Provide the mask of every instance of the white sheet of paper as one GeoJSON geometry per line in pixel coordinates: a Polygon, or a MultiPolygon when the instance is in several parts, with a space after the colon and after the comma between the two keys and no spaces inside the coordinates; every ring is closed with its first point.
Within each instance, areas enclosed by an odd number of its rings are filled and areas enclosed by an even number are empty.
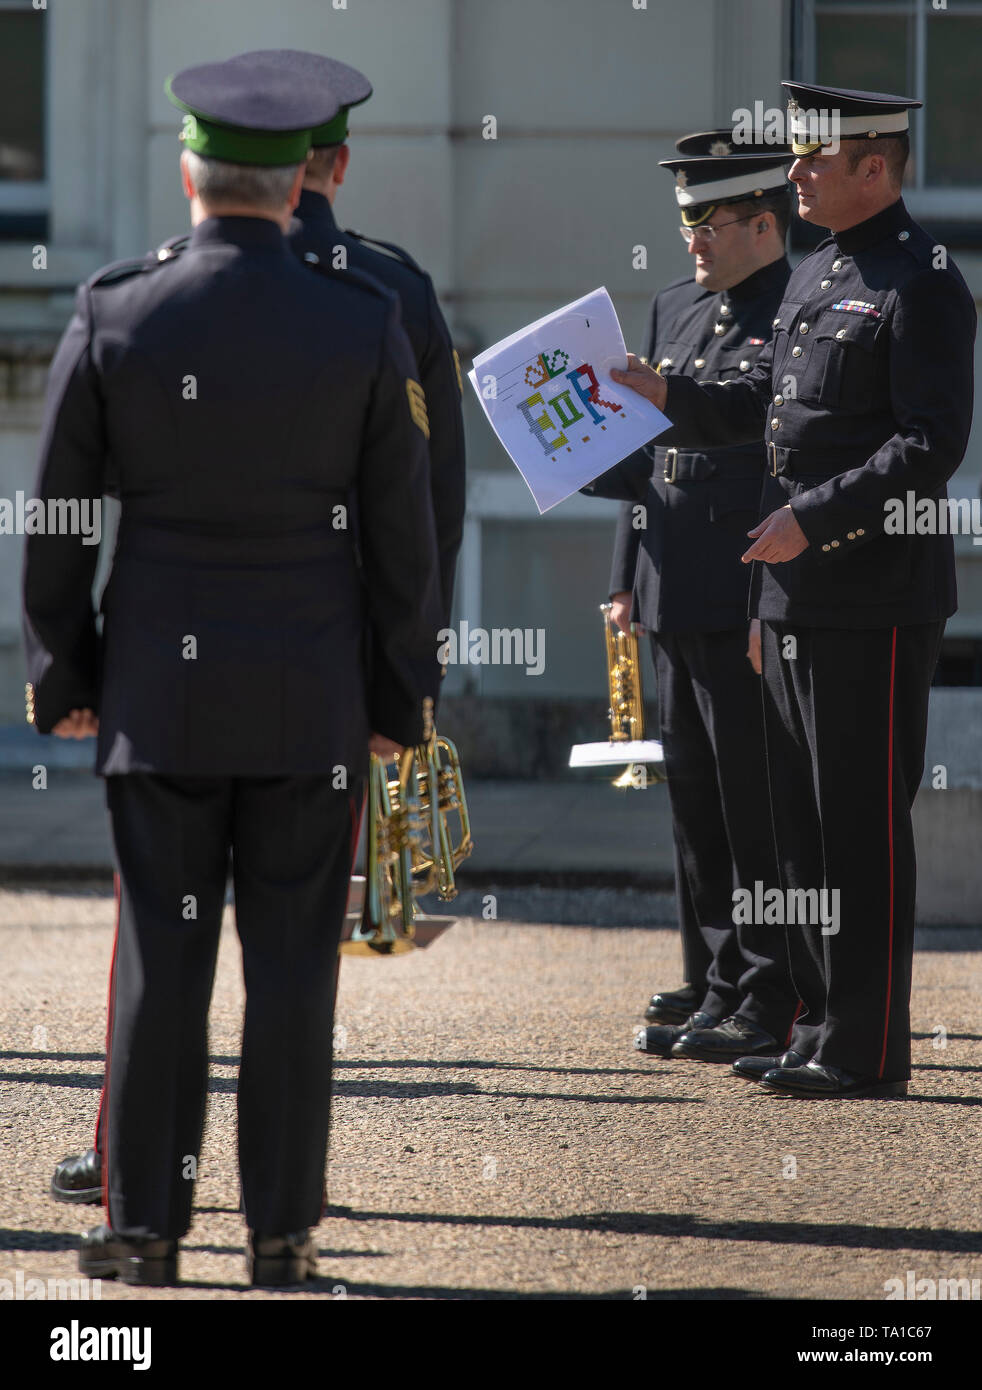
{"type": "Polygon", "coordinates": [[[655,406],[629,388],[617,386],[609,377],[610,367],[626,368],[627,355],[617,315],[606,289],[600,288],[500,341],[476,357],[469,378],[497,436],[528,484],[541,515],[671,426],[669,421],[655,406]]]}
{"type": "Polygon", "coordinates": [[[630,763],[660,763],[664,760],[662,744],[655,740],[636,740],[618,743],[603,742],[575,745],[571,748],[568,767],[587,767],[623,765],[630,763]]]}

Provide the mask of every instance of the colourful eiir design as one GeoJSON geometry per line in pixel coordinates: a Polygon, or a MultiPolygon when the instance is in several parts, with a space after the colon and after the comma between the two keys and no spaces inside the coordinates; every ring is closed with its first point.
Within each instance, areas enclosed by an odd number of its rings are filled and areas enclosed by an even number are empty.
{"type": "MultiPolygon", "coordinates": [[[[525,382],[532,387],[540,387],[564,373],[567,385],[546,401],[540,389],[516,405],[524,417],[530,431],[547,454],[552,454],[564,447],[571,453],[569,440],[565,432],[588,415],[593,424],[604,427],[602,409],[619,414],[623,407],[601,397],[595,372],[591,365],[583,363],[572,371],[566,371],[570,356],[560,348],[553,352],[541,354],[525,369],[525,382]]],[[[589,442],[590,435],[582,435],[581,442],[589,442]]]]}

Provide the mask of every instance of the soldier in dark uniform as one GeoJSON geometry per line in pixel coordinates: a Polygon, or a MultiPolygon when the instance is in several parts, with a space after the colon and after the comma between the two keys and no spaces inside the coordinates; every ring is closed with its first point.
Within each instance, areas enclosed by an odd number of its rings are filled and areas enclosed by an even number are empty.
{"type": "Polygon", "coordinates": [[[185,252],[154,263],[111,268],[85,285],[51,369],[38,490],[40,498],[101,497],[110,467],[122,507],[100,637],[90,598],[96,555],[74,535],[31,535],[26,549],[25,602],[31,716],[41,733],[98,733],[97,770],[105,779],[120,881],[120,909],[111,985],[104,1166],[109,1223],[83,1237],[82,1272],[153,1285],[177,1278],[177,1241],[188,1230],[207,1083],[207,1018],[230,853],[247,994],[238,1094],[240,1170],[253,1283],[297,1282],[315,1271],[310,1229],[321,1217],[330,1092],[333,980],[370,745],[383,753],[421,739],[423,694],[433,685],[440,600],[421,394],[395,298],[373,281],[298,262],[284,234],[300,191],[312,127],[333,117],[339,103],[323,85],[292,81],[259,60],[191,68],[168,83],[169,97],[186,113],[182,167],[195,227],[185,252]],[[363,567],[359,570],[344,507],[357,494],[363,567]],[[365,671],[368,636],[385,663],[365,671]]]}
{"type": "Polygon", "coordinates": [[[929,691],[946,618],[956,609],[952,539],[945,534],[892,534],[886,520],[907,494],[944,502],[947,482],[963,458],[972,416],[975,309],[969,290],[943,247],[911,219],[901,198],[910,98],[788,83],[799,213],[833,233],[794,270],[774,322],[775,336],[752,371],[725,385],[679,376],[664,380],[634,358],[616,378],[640,391],[665,410],[689,448],[766,438],[769,461],[760,521],[744,558],[753,564],[752,605],[761,621],[767,764],[780,874],[789,918],[794,894],[796,922],[787,928],[793,978],[803,1004],[790,1044],[795,1058],[747,1057],[734,1067],[777,1093],[820,1098],[905,1095],[910,1073],[909,1015],[915,899],[911,807],[923,769],[929,691]],[[819,914],[806,903],[825,892],[819,914]]]}
{"type": "Polygon", "coordinates": [[[387,241],[378,241],[338,227],[332,207],[349,168],[348,121],[350,109],[370,99],[373,87],[360,71],[336,60],[299,50],[270,50],[244,55],[240,61],[274,61],[303,82],[322,82],[342,103],[337,117],[312,131],[312,151],[289,239],[300,255],[315,255],[336,270],[348,266],[372,276],[398,295],[404,327],[413,349],[428,415],[432,499],[440,561],[444,627],[450,622],[456,562],[462,538],[466,496],[464,437],[461,403],[462,381],[458,358],[430,277],[405,250],[387,241]]]}
{"type": "MultiPolygon", "coordinates": [[[[626,624],[633,589],[633,617],[651,633],[676,850],[676,877],[687,993],[655,996],[648,1007],[651,1025],[638,1031],[635,1045],[644,1052],[719,1062],[784,1046],[796,1006],[782,934],[769,927],[733,927],[733,889],[742,882],[771,882],[776,872],[765,772],[760,680],[748,658],[748,573],[740,562],[748,529],[758,514],[765,456],[760,442],[699,452],[683,449],[683,437],[673,430],[593,484],[591,492],[631,498],[621,508],[611,582],[615,613],[626,624]]],[[[770,326],[790,274],[783,246],[790,211],[786,169],[791,153],[756,147],[757,158],[730,156],[729,132],[712,132],[680,141],[685,154],[662,164],[674,174],[684,237],[695,260],[694,277],[668,286],[653,299],[645,350],[663,377],[686,371],[708,380],[733,381],[751,371],[772,330],[770,326]]]]}
{"type": "MultiPolygon", "coordinates": [[[[462,387],[459,361],[430,278],[407,252],[389,242],[372,243],[358,233],[339,230],[332,211],[334,199],[345,178],[351,153],[347,141],[349,110],[370,98],[373,89],[363,73],[339,61],[298,50],[262,50],[229,59],[229,68],[259,62],[282,71],[286,80],[299,82],[309,89],[320,84],[340,106],[336,117],[313,130],[303,189],[287,237],[299,257],[315,257],[324,265],[339,272],[350,266],[357,274],[368,274],[398,296],[404,329],[410,340],[425,401],[429,432],[430,486],[439,555],[441,598],[439,629],[450,625],[456,562],[462,538],[466,496],[465,453],[461,398],[462,387]]],[[[82,1155],[70,1155],[56,1166],[50,1189],[55,1201],[98,1204],[102,1195],[101,1162],[104,1110],[100,1107],[94,1146],[82,1155]]],[[[179,251],[187,237],[174,237],[147,258],[149,267],[179,251]]],[[[355,501],[349,499],[350,523],[355,528],[355,501]]],[[[438,700],[439,680],[430,694],[438,700]]],[[[374,653],[376,662],[384,661],[383,653],[374,653]]]]}

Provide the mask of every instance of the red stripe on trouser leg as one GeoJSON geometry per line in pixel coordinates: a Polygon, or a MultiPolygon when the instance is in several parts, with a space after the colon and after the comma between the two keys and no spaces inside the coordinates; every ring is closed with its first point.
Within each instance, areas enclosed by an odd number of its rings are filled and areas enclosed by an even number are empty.
{"type": "Polygon", "coordinates": [[[803,1010],[803,1001],[799,998],[797,1002],[796,1009],[790,1025],[788,1031],[785,1041],[785,1049],[789,1049],[795,1025],[803,1010]]]}
{"type": "Polygon", "coordinates": [[[100,1149],[100,1134],[104,1113],[106,1118],[106,1133],[108,1133],[108,1097],[110,1058],[116,994],[116,963],[119,933],[121,900],[121,886],[119,874],[114,872],[115,923],[107,1002],[107,1024],[104,1071],[104,1080],[97,1117],[94,1146],[101,1159],[102,1171],[102,1194],[103,1204],[108,1214],[107,1141],[100,1149]]]}
{"type": "Polygon", "coordinates": [[[894,626],[892,635],[889,693],[888,726],[887,821],[889,871],[888,910],[888,952],[886,994],[882,1051],[878,1076],[882,1078],[885,1068],[889,1028],[892,987],[892,969],[894,925],[895,888],[893,817],[894,714],[894,707],[897,631],[894,626]]]}
{"type": "MultiPolygon", "coordinates": [[[[360,804],[356,810],[356,801],[354,797],[349,798],[349,809],[351,818],[352,830],[351,865],[350,872],[354,872],[362,821],[367,800],[367,791],[361,795],[360,804]]],[[[336,1007],[340,978],[340,972],[342,956],[339,949],[336,963],[334,983],[334,992],[332,1004],[332,1018],[336,1007]]],[[[326,1175],[322,1191],[322,1216],[326,1210],[327,1202],[326,1175]]]]}

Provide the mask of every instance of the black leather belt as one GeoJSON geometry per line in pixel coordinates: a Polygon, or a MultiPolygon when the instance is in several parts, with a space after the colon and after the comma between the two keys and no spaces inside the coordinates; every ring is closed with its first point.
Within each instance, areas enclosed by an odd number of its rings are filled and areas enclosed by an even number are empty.
{"type": "Polygon", "coordinates": [[[665,450],[663,465],[663,477],[665,482],[672,483],[684,481],[697,481],[706,479],[716,472],[716,463],[704,453],[679,450],[673,446],[665,450]]]}
{"type": "Polygon", "coordinates": [[[768,472],[771,476],[795,477],[800,476],[832,478],[852,468],[861,467],[866,461],[866,456],[850,461],[844,461],[841,454],[832,446],[825,449],[798,449],[779,446],[770,441],[766,441],[768,472]]]}
{"type": "Polygon", "coordinates": [[[207,531],[190,526],[178,526],[127,520],[124,513],[120,523],[116,546],[116,558],[167,564],[201,566],[281,567],[320,561],[351,554],[354,542],[350,531],[336,530],[328,523],[300,530],[251,535],[240,532],[207,531]]]}
{"type": "Polygon", "coordinates": [[[749,455],[741,455],[737,458],[725,456],[731,452],[727,450],[721,451],[722,457],[718,460],[702,452],[692,451],[671,447],[663,450],[662,472],[665,483],[678,483],[686,481],[702,481],[716,475],[722,479],[760,479],[762,475],[760,454],[755,450],[749,455]]]}

